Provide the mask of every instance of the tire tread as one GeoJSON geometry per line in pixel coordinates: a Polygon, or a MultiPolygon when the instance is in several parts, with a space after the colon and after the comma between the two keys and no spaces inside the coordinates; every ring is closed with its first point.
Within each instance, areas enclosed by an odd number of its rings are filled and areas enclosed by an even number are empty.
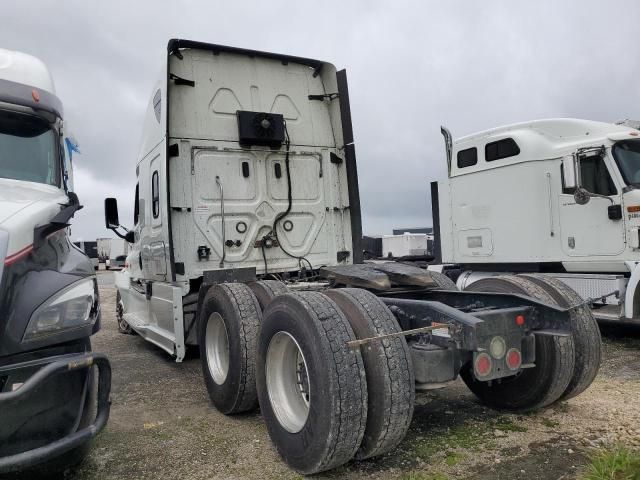
{"type": "MultiPolygon", "coordinates": [[[[226,415],[246,412],[255,409],[258,405],[256,381],[256,356],[261,316],[261,311],[258,302],[250,288],[246,284],[238,283],[222,283],[209,288],[203,300],[203,312],[207,310],[207,306],[210,301],[223,302],[234,311],[239,321],[240,346],[242,350],[239,381],[238,387],[233,405],[223,411],[226,415]]],[[[200,345],[202,366],[204,375],[209,377],[208,368],[206,361],[205,342],[202,340],[200,345]]],[[[207,380],[207,387],[211,396],[210,379],[207,380]]],[[[206,321],[206,317],[199,320],[206,321]]]]}
{"type": "MultiPolygon", "coordinates": [[[[411,353],[404,337],[399,337],[380,341],[382,357],[375,359],[383,364],[383,375],[385,395],[385,399],[375,399],[371,397],[371,389],[369,389],[369,401],[377,401],[376,407],[384,410],[378,415],[384,424],[381,430],[372,438],[369,432],[365,431],[365,440],[372,439],[372,441],[362,445],[356,454],[356,458],[360,460],[384,454],[396,447],[405,436],[412,419],[415,399],[415,381],[411,353]]],[[[394,316],[382,301],[372,293],[362,289],[350,288],[335,290],[334,293],[346,295],[360,307],[360,311],[366,315],[373,336],[399,332],[400,328],[394,316]]],[[[365,357],[365,368],[380,368],[378,364],[367,366],[365,357]]]]}
{"type": "Polygon", "coordinates": [[[294,295],[316,316],[323,331],[331,353],[339,390],[338,394],[339,400],[337,407],[338,423],[336,435],[327,454],[314,471],[313,473],[331,469],[348,462],[355,454],[361,442],[366,427],[367,407],[367,396],[366,383],[362,358],[359,353],[353,354],[346,345],[347,341],[354,340],[355,336],[347,320],[337,306],[325,296],[318,292],[298,292],[287,295],[294,295]]]}
{"type": "Polygon", "coordinates": [[[279,295],[287,293],[288,289],[284,283],[276,280],[260,280],[248,284],[251,289],[257,298],[261,308],[264,310],[273,299],[279,295]]]}
{"type": "Polygon", "coordinates": [[[456,283],[452,280],[446,275],[440,272],[428,270],[429,274],[436,284],[438,289],[453,290],[457,290],[456,283]]]}
{"type": "Polygon", "coordinates": [[[566,308],[574,307],[571,313],[572,330],[575,346],[575,360],[574,373],[569,384],[561,397],[562,400],[567,400],[580,394],[589,387],[597,375],[601,361],[601,334],[597,323],[589,307],[583,303],[582,298],[570,287],[557,278],[543,274],[527,274],[522,276],[537,282],[545,282],[550,287],[549,292],[558,306],[566,308]],[[550,290],[555,289],[555,293],[550,290]]]}

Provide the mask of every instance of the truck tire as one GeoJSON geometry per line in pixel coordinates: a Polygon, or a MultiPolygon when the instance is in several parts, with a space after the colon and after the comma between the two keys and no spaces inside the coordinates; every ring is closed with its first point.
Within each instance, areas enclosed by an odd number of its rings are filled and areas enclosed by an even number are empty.
{"type": "Polygon", "coordinates": [[[221,412],[228,415],[253,410],[257,405],[257,397],[255,379],[255,356],[261,317],[261,311],[257,299],[246,284],[236,283],[222,283],[209,288],[204,298],[198,324],[198,336],[202,369],[208,394],[214,406],[221,412]]]}
{"type": "MultiPolygon", "coordinates": [[[[368,398],[367,419],[364,437],[354,458],[361,460],[387,453],[397,446],[404,438],[411,422],[414,408],[415,396],[415,381],[411,353],[404,337],[397,337],[369,343],[360,347],[366,374],[368,398]]],[[[345,315],[358,339],[368,338],[402,331],[394,316],[388,308],[377,296],[364,289],[344,288],[328,290],[323,293],[334,301],[345,315]]]]}
{"type": "Polygon", "coordinates": [[[551,276],[542,274],[527,274],[522,276],[534,282],[544,289],[551,295],[558,306],[565,308],[574,307],[570,314],[571,324],[571,331],[575,346],[575,364],[573,376],[567,388],[561,397],[562,401],[573,398],[588,388],[596,377],[601,361],[601,353],[602,345],[599,327],[589,307],[583,304],[582,298],[571,288],[560,280],[551,276]]]}
{"type": "Polygon", "coordinates": [[[252,282],[248,284],[251,289],[258,300],[258,301],[263,312],[268,305],[276,296],[287,293],[288,289],[284,283],[276,280],[259,280],[261,281],[252,282]]]}
{"type": "MultiPolygon", "coordinates": [[[[516,376],[504,378],[499,382],[484,382],[476,380],[470,367],[462,368],[461,377],[470,389],[481,401],[494,408],[521,411],[529,411],[545,407],[560,399],[567,387],[573,375],[575,354],[574,343],[571,337],[535,336],[536,367],[521,370],[516,376]]],[[[505,275],[482,279],[470,285],[466,291],[510,293],[526,295],[553,305],[553,298],[543,289],[528,279],[511,275],[505,275]]]]}
{"type": "Polygon", "coordinates": [[[361,353],[348,347],[346,342],[357,339],[348,321],[335,303],[320,292],[307,291],[279,295],[265,310],[259,341],[257,382],[261,411],[271,439],[280,455],[289,466],[303,474],[313,474],[334,468],[348,462],[356,453],[364,435],[367,416],[367,387],[364,367],[361,353]]]}
{"type": "Polygon", "coordinates": [[[434,271],[428,271],[431,277],[437,285],[438,289],[449,290],[458,290],[455,282],[449,278],[449,277],[442,273],[434,271]]]}
{"type": "Polygon", "coordinates": [[[116,315],[118,326],[118,331],[123,334],[127,334],[131,335],[135,333],[134,332],[130,325],[123,319],[124,313],[124,304],[121,297],[120,293],[117,289],[116,296],[116,315]]]}

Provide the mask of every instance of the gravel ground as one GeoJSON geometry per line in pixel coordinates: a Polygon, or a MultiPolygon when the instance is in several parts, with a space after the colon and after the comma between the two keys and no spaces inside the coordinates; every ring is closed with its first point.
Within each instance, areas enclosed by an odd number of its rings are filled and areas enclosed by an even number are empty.
{"type": "MultiPolygon", "coordinates": [[[[591,388],[576,398],[543,411],[526,415],[503,414],[483,407],[460,381],[447,388],[419,394],[413,421],[408,436],[395,451],[381,458],[347,465],[322,476],[328,478],[432,479],[457,478],[501,479],[528,478],[553,479],[578,477],[593,448],[621,443],[640,449],[640,327],[603,326],[604,360],[599,375],[591,388]]],[[[109,278],[100,281],[103,310],[103,328],[94,338],[94,350],[108,353],[113,365],[112,408],[108,426],[96,440],[91,455],[81,467],[66,476],[72,479],[137,479],[300,478],[281,461],[271,443],[259,412],[231,417],[220,414],[210,406],[201,376],[199,359],[193,357],[178,365],[164,352],[134,335],[122,335],[117,332],[114,306],[115,290],[109,278]]],[[[100,277],[113,273],[100,271],[100,277]]]]}

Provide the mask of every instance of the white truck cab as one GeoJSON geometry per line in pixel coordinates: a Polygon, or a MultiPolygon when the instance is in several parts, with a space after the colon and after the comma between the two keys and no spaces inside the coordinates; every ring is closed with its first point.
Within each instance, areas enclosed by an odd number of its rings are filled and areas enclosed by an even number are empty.
{"type": "Polygon", "coordinates": [[[68,225],[81,206],[73,190],[71,157],[75,143],[68,135],[63,118],[62,104],[56,95],[51,75],[42,61],[23,53],[0,49],[0,475],[37,468],[51,473],[76,463],[86,455],[90,440],[105,426],[109,412],[110,366],[105,356],[91,352],[90,336],[100,328],[100,304],[95,272],[87,256],[70,242],[68,225]]]}
{"type": "MultiPolygon", "coordinates": [[[[235,269],[253,269],[258,276],[305,276],[323,266],[349,264],[362,258],[361,225],[355,158],[344,71],[338,73],[333,65],[321,61],[182,40],[171,40],[159,80],[152,93],[144,123],[142,145],[137,160],[133,227],[127,239],[132,245],[125,271],[116,279],[126,320],[134,330],[182,360],[186,344],[194,343],[194,313],[182,317],[183,308],[193,302],[206,278],[235,269]]],[[[118,218],[107,223],[107,229],[118,226],[118,218]]]]}
{"type": "Polygon", "coordinates": [[[640,259],[640,130],[624,125],[565,118],[534,121],[506,126],[452,140],[447,130],[443,129],[448,147],[448,179],[432,183],[433,212],[441,263],[458,265],[458,285],[460,289],[492,273],[517,272],[539,272],[553,274],[577,291],[585,300],[594,301],[594,314],[601,319],[640,319],[640,296],[637,292],[640,272],[636,267],[640,259]]]}

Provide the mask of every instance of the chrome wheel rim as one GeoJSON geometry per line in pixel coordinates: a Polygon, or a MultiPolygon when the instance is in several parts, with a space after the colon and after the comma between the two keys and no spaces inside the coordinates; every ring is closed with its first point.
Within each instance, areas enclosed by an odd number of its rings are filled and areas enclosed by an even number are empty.
{"type": "Polygon", "coordinates": [[[296,433],[303,429],[308,417],[310,408],[310,382],[306,360],[299,345],[293,336],[286,332],[280,330],[271,339],[267,350],[265,372],[267,390],[271,407],[280,425],[290,433],[296,433]]]}
{"type": "Polygon", "coordinates": [[[224,383],[227,377],[229,368],[229,345],[227,329],[223,319],[219,313],[215,312],[209,316],[206,328],[205,343],[207,364],[211,375],[216,384],[221,385],[224,383]]]}
{"type": "Polygon", "coordinates": [[[122,299],[118,296],[116,308],[117,319],[119,326],[121,330],[125,330],[129,327],[127,323],[124,319],[124,305],[122,299]]]}

